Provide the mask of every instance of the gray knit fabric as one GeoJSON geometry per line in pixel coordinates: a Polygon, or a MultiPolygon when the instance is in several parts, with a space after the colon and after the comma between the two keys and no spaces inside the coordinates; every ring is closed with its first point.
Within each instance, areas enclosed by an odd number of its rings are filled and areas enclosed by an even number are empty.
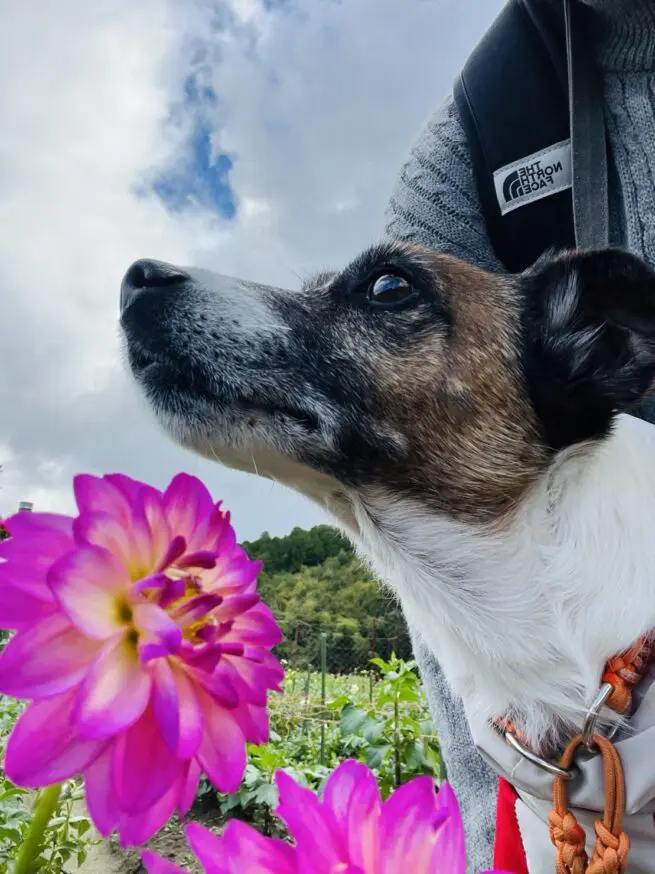
{"type": "MultiPolygon", "coordinates": [[[[596,60],[603,76],[607,123],[611,148],[610,177],[610,232],[612,244],[625,246],[655,263],[655,0],[581,0],[591,8],[590,27],[596,60]]],[[[428,121],[403,167],[388,207],[386,230],[390,237],[417,242],[448,252],[491,270],[502,271],[487,236],[476,190],[468,147],[451,97],[428,121]]],[[[471,873],[491,868],[495,813],[496,779],[474,749],[460,702],[453,697],[434,657],[414,638],[416,655],[443,750],[448,776],[460,800],[466,828],[471,873]]],[[[643,415],[655,424],[655,404],[643,415]]]]}

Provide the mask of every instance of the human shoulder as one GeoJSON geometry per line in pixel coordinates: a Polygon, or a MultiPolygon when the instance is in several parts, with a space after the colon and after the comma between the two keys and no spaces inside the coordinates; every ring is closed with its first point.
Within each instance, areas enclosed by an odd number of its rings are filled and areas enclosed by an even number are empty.
{"type": "Polygon", "coordinates": [[[504,271],[489,240],[480,204],[469,146],[452,95],[430,116],[424,125],[397,177],[386,212],[385,231],[389,237],[409,241],[447,252],[482,267],[496,271],[504,271]]]}

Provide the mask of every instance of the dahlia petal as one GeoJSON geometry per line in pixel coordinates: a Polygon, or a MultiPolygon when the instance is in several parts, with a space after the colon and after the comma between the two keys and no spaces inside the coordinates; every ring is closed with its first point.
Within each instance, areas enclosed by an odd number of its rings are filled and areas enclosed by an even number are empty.
{"type": "Polygon", "coordinates": [[[140,719],[124,732],[117,736],[113,745],[112,770],[112,780],[117,796],[120,809],[126,814],[132,815],[144,813],[162,799],[177,781],[184,764],[172,755],[160,732],[152,707],[147,707],[140,719]]]}
{"type": "Polygon", "coordinates": [[[203,593],[191,599],[183,604],[174,611],[174,615],[180,626],[185,627],[194,623],[216,609],[221,603],[221,597],[213,594],[203,593]]]}
{"type": "Polygon", "coordinates": [[[75,545],[72,536],[72,524],[73,520],[69,517],[52,514],[20,512],[7,519],[3,524],[12,536],[0,542],[0,558],[6,559],[7,564],[2,566],[6,581],[22,591],[30,593],[33,597],[50,602],[55,601],[46,582],[46,575],[51,565],[63,555],[73,549],[75,545]]]}
{"type": "Polygon", "coordinates": [[[159,831],[172,816],[176,808],[179,791],[177,782],[153,805],[141,813],[137,814],[123,814],[118,829],[120,843],[122,847],[142,845],[159,831]]]}
{"type": "Polygon", "coordinates": [[[37,594],[33,589],[27,590],[21,587],[19,575],[9,569],[7,565],[0,565],[0,628],[15,630],[28,627],[43,619],[56,610],[54,597],[47,584],[43,584],[37,594]],[[11,580],[12,576],[17,579],[18,585],[14,585],[11,580]]]}
{"type": "Polygon", "coordinates": [[[209,644],[213,644],[217,641],[219,630],[219,626],[213,625],[206,625],[198,629],[196,633],[197,639],[209,644]]]}
{"type": "Polygon", "coordinates": [[[248,593],[232,595],[223,599],[220,611],[217,611],[217,617],[222,622],[229,621],[238,617],[255,607],[260,601],[260,595],[256,593],[248,593]]]}
{"type": "Polygon", "coordinates": [[[203,720],[203,714],[194,687],[187,674],[178,669],[174,670],[180,708],[179,737],[176,755],[182,759],[188,759],[195,755],[201,741],[204,727],[203,720]]]}
{"type": "Polygon", "coordinates": [[[48,580],[62,609],[82,632],[95,639],[103,640],[113,635],[123,626],[124,622],[119,613],[118,605],[126,593],[128,580],[125,568],[117,558],[104,549],[94,546],[87,546],[67,554],[53,565],[48,575],[48,580]]]}
{"type": "Polygon", "coordinates": [[[71,718],[75,699],[75,691],[69,691],[55,697],[32,703],[18,720],[8,742],[4,767],[8,778],[17,785],[27,787],[41,787],[70,778],[84,771],[102,752],[107,742],[103,740],[81,740],[71,718]]]}
{"type": "MultiPolygon", "coordinates": [[[[410,870],[419,874],[431,874],[434,870],[432,859],[439,860],[438,870],[442,868],[440,854],[433,855],[437,842],[439,830],[451,813],[444,806],[438,811],[433,778],[427,777],[418,777],[396,789],[384,805],[380,819],[380,874],[396,874],[402,870],[410,870]]],[[[451,868],[444,866],[442,870],[455,874],[465,874],[465,858],[463,854],[451,868]]]]}
{"type": "Polygon", "coordinates": [[[125,528],[129,528],[131,513],[131,502],[125,494],[107,477],[102,478],[86,474],[80,474],[73,479],[73,488],[75,497],[80,514],[100,512],[112,516],[117,522],[125,528]]]}
{"type": "Polygon", "coordinates": [[[171,753],[175,753],[180,735],[180,704],[177,694],[177,689],[172,670],[166,659],[158,659],[152,666],[152,704],[160,731],[171,753]]]}
{"type": "Polygon", "coordinates": [[[170,537],[158,531],[154,539],[147,519],[145,502],[150,500],[151,493],[158,494],[150,487],[120,475],[110,475],[100,478],[87,475],[80,475],[74,479],[74,489],[81,516],[99,513],[113,518],[115,524],[114,529],[123,528],[127,535],[127,545],[123,545],[117,554],[124,559],[132,579],[136,580],[153,572],[157,554],[160,559],[165,552],[170,537]],[[159,546],[161,554],[156,553],[159,546]]]}
{"type": "MultiPolygon", "coordinates": [[[[144,514],[150,534],[150,544],[152,560],[158,568],[167,566],[164,562],[171,546],[172,533],[164,512],[162,494],[150,486],[143,485],[141,498],[144,514]]],[[[178,549],[180,544],[178,539],[178,549]]]]}
{"type": "Polygon", "coordinates": [[[136,503],[144,488],[152,488],[139,481],[134,479],[124,474],[118,473],[104,475],[103,480],[117,489],[125,498],[130,505],[136,503]]]}
{"type": "Polygon", "coordinates": [[[179,794],[177,812],[180,817],[184,817],[190,810],[196,798],[199,781],[202,772],[199,764],[195,759],[191,759],[188,764],[188,771],[184,780],[184,783],[179,794]]]}
{"type": "Polygon", "coordinates": [[[14,635],[0,656],[0,692],[17,698],[36,699],[58,694],[77,685],[97,653],[99,644],[81,634],[64,614],[55,613],[14,635]]]}
{"type": "Polygon", "coordinates": [[[234,709],[239,703],[239,695],[233,681],[233,676],[225,664],[221,663],[210,673],[194,673],[194,677],[212,697],[216,701],[222,706],[228,709],[234,709]]]}
{"type": "Polygon", "coordinates": [[[215,553],[205,550],[201,550],[196,552],[187,554],[178,562],[178,566],[182,568],[194,568],[213,569],[216,564],[216,558],[215,553]]]}
{"type": "Polygon", "coordinates": [[[188,768],[188,774],[181,770],[178,779],[162,797],[158,802],[141,814],[127,816],[120,808],[118,799],[112,785],[112,752],[110,748],[102,754],[85,774],[85,783],[87,807],[93,821],[101,835],[108,837],[113,831],[118,830],[122,846],[142,844],[160,829],[171,816],[176,806],[181,809],[187,801],[189,789],[192,793],[189,805],[193,802],[198,781],[199,770],[188,768]]]}
{"type": "Polygon", "coordinates": [[[276,813],[287,825],[297,847],[297,866],[300,871],[311,871],[317,874],[330,874],[337,865],[342,865],[348,862],[348,849],[331,811],[323,807],[314,793],[296,784],[294,780],[283,771],[278,771],[275,776],[280,801],[276,813]]]}
{"type": "Polygon", "coordinates": [[[87,672],[79,690],[75,717],[81,736],[88,738],[100,738],[112,736],[133,724],[141,717],[148,702],[152,686],[151,674],[142,667],[135,645],[124,635],[118,635],[105,643],[95,660],[87,672]]]}
{"type": "Polygon", "coordinates": [[[165,645],[155,641],[140,641],[138,645],[138,652],[142,665],[146,666],[151,662],[160,659],[166,659],[170,654],[170,649],[165,645]]]}
{"type": "Polygon", "coordinates": [[[432,854],[431,862],[426,871],[432,871],[438,862],[442,870],[459,874],[465,874],[466,864],[465,836],[459,807],[454,792],[448,783],[442,783],[436,798],[436,816],[440,817],[445,811],[447,817],[438,830],[436,844],[432,854]]]}
{"type": "Polygon", "coordinates": [[[147,850],[141,853],[141,859],[148,874],[190,874],[187,870],[179,867],[173,863],[147,850]]]}
{"type": "MultiPolygon", "coordinates": [[[[173,581],[163,572],[159,571],[151,575],[140,579],[130,586],[130,593],[133,598],[144,595],[147,596],[157,592],[163,593],[167,592],[173,582],[175,582],[177,591],[181,591],[179,597],[184,593],[184,582],[182,579],[173,581]],[[178,584],[182,583],[181,588],[178,584]]],[[[160,594],[158,604],[162,606],[161,601],[162,595],[160,594]]]]}
{"type": "Polygon", "coordinates": [[[196,543],[198,548],[208,549],[218,556],[223,556],[226,560],[236,545],[236,535],[230,523],[230,514],[222,512],[218,503],[197,530],[196,543]]]}
{"type": "Polygon", "coordinates": [[[247,554],[241,547],[236,545],[236,534],[229,528],[230,542],[225,544],[226,537],[221,537],[221,542],[215,550],[218,556],[215,568],[207,571],[203,574],[203,585],[210,590],[216,589],[225,594],[236,594],[244,591],[255,581],[261,570],[262,562],[250,560],[247,554]]]}
{"type": "Polygon", "coordinates": [[[268,607],[261,601],[246,612],[236,617],[232,630],[225,636],[226,641],[237,640],[245,644],[264,646],[269,648],[278,644],[283,640],[283,634],[274,616],[268,607]]]}
{"type": "Polygon", "coordinates": [[[267,705],[268,695],[268,690],[281,691],[281,683],[284,677],[284,670],[275,656],[269,652],[260,649],[258,654],[262,661],[257,661],[252,657],[253,653],[249,650],[240,658],[224,655],[221,664],[222,669],[229,675],[240,696],[252,704],[263,706],[267,705]]]}
{"type": "Polygon", "coordinates": [[[233,527],[225,517],[221,517],[218,527],[219,539],[217,544],[216,551],[221,555],[221,561],[216,565],[227,569],[235,559],[247,558],[247,554],[243,548],[237,544],[236,533],[233,527]]]}
{"type": "Polygon", "coordinates": [[[153,532],[148,520],[146,503],[147,499],[146,495],[142,495],[131,507],[130,531],[131,539],[131,555],[127,565],[132,580],[137,580],[142,577],[151,575],[159,568],[168,548],[170,540],[170,532],[167,528],[165,533],[159,530],[153,532]]]}
{"type": "Polygon", "coordinates": [[[94,512],[82,512],[75,521],[73,527],[76,544],[83,546],[94,546],[104,548],[111,554],[116,556],[127,566],[132,554],[132,546],[130,529],[117,518],[108,512],[96,511],[94,512]]]}
{"type": "Polygon", "coordinates": [[[3,521],[3,525],[10,534],[10,539],[0,542],[0,557],[13,560],[18,559],[18,553],[28,559],[35,560],[34,543],[38,541],[39,547],[38,554],[47,553],[49,558],[73,548],[72,535],[73,517],[56,514],[35,512],[29,513],[19,512],[3,521]]]}
{"type": "MultiPolygon", "coordinates": [[[[187,824],[184,830],[188,843],[205,870],[206,874],[222,874],[229,871],[225,866],[225,856],[223,839],[197,823],[192,822],[187,824]]],[[[242,858],[243,865],[242,870],[243,874],[250,874],[251,869],[246,866],[246,859],[242,858]]]]}
{"type": "Polygon", "coordinates": [[[159,567],[160,572],[173,563],[177,561],[184,553],[187,547],[185,538],[180,535],[176,535],[171,541],[164,556],[161,560],[159,567]]]}
{"type": "Polygon", "coordinates": [[[374,872],[378,870],[379,854],[379,818],[382,808],[382,802],[378,786],[373,773],[364,765],[351,759],[339,765],[327,781],[323,796],[324,806],[331,810],[349,849],[349,857],[352,863],[366,871],[374,872]]]}
{"type": "Polygon", "coordinates": [[[200,743],[203,732],[202,712],[192,686],[184,672],[171,667],[166,660],[160,660],[152,666],[154,680],[153,693],[153,706],[158,725],[171,753],[182,759],[189,759],[194,755],[200,743]]]}
{"type": "Polygon", "coordinates": [[[197,478],[185,473],[181,473],[174,477],[163,495],[163,509],[171,529],[185,536],[189,551],[194,552],[200,549],[211,548],[210,544],[203,542],[201,538],[203,523],[213,513],[214,505],[211,495],[204,485],[197,478]]]}
{"type": "Polygon", "coordinates": [[[90,816],[98,832],[106,839],[116,829],[120,821],[121,815],[118,799],[114,790],[111,777],[112,755],[112,748],[110,744],[85,772],[84,778],[86,806],[90,816]]]}
{"type": "Polygon", "coordinates": [[[249,743],[260,745],[268,742],[270,732],[268,711],[266,707],[260,707],[247,704],[242,704],[236,712],[240,724],[245,736],[249,743]]]}
{"type": "Polygon", "coordinates": [[[108,508],[100,507],[92,511],[82,511],[75,525],[76,542],[102,546],[121,558],[128,568],[133,580],[166,566],[164,561],[169,551],[172,536],[161,505],[161,495],[153,488],[144,484],[133,484],[139,486],[132,501],[116,484],[116,474],[105,479],[111,489],[118,489],[120,497],[108,508]]]}
{"type": "Polygon", "coordinates": [[[183,578],[173,579],[166,577],[167,583],[163,586],[159,601],[159,606],[165,609],[169,607],[184,595],[186,586],[183,578]]]}
{"type": "Polygon", "coordinates": [[[149,638],[161,644],[171,653],[175,653],[182,642],[182,633],[180,628],[161,607],[155,604],[137,604],[133,608],[134,625],[149,638]]]}
{"type": "Polygon", "coordinates": [[[189,666],[205,674],[210,674],[214,672],[221,658],[222,652],[220,645],[210,644],[200,647],[193,646],[185,641],[180,648],[178,655],[189,666]]]}
{"type": "Polygon", "coordinates": [[[224,642],[220,644],[221,652],[223,655],[241,657],[245,655],[245,645],[239,642],[224,642]]]}
{"type": "Polygon", "coordinates": [[[216,705],[206,693],[199,689],[199,700],[203,715],[205,730],[197,755],[200,765],[211,781],[220,791],[229,794],[238,790],[246,765],[246,751],[244,735],[238,722],[231,711],[226,710],[216,705]]]}
{"type": "MultiPolygon", "coordinates": [[[[214,849],[214,842],[197,833],[203,827],[191,822],[185,831],[192,847],[205,866],[208,874],[267,874],[295,874],[302,869],[296,864],[297,850],[287,843],[277,839],[264,837],[253,828],[236,820],[231,820],[224,830],[220,840],[220,856],[214,849]],[[216,867],[216,863],[221,857],[225,858],[225,867],[216,867]]],[[[348,874],[347,870],[339,868],[339,874],[348,874]]],[[[315,869],[311,867],[312,874],[315,869]]]]}

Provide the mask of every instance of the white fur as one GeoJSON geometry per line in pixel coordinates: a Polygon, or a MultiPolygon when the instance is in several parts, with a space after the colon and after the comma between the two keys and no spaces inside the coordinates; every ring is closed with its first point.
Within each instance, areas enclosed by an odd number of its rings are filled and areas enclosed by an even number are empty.
{"type": "Polygon", "coordinates": [[[535,745],[551,732],[559,719],[580,726],[584,711],[595,695],[604,663],[655,626],[655,428],[632,417],[620,416],[609,439],[562,453],[527,497],[506,533],[495,533],[428,512],[420,504],[395,498],[392,494],[370,490],[353,498],[358,547],[377,573],[398,595],[409,618],[440,662],[453,689],[465,698],[469,711],[482,720],[508,713],[516,717],[535,745]]]}

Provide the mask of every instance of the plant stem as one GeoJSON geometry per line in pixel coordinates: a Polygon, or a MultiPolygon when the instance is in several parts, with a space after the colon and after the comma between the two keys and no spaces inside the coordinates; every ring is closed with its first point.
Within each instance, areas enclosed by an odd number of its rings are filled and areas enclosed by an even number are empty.
{"type": "Polygon", "coordinates": [[[399,718],[399,698],[398,691],[395,689],[394,700],[394,750],[395,772],[395,786],[399,788],[401,781],[400,741],[399,718]]]}
{"type": "Polygon", "coordinates": [[[19,850],[17,861],[14,870],[14,874],[31,874],[33,862],[38,858],[47,826],[57,806],[63,783],[58,783],[47,787],[42,790],[38,798],[31,823],[26,836],[19,850]]]}

